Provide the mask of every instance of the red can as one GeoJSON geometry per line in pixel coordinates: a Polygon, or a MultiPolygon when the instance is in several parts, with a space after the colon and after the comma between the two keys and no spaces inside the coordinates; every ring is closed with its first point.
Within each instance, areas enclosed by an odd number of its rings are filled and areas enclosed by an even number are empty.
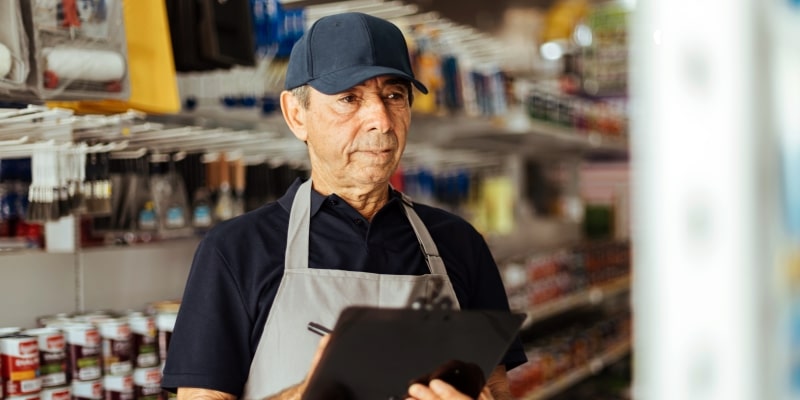
{"type": "Polygon", "coordinates": [[[133,374],[134,394],[136,400],[161,400],[163,392],[161,388],[161,379],[162,375],[159,367],[152,367],[148,368],[141,368],[135,369],[133,374]]]}
{"type": "Polygon", "coordinates": [[[41,382],[38,377],[39,365],[39,353],[37,341],[35,337],[24,335],[14,335],[0,338],[0,370],[2,370],[2,378],[4,382],[4,396],[9,397],[26,395],[38,392],[41,388],[41,382]]]}
{"type": "Polygon", "coordinates": [[[128,316],[128,321],[131,331],[131,352],[134,368],[145,368],[159,366],[158,341],[156,326],[154,317],[140,313],[133,313],[128,316]]]}
{"type": "Polygon", "coordinates": [[[161,312],[156,315],[156,325],[158,332],[158,344],[160,360],[162,364],[166,361],[169,343],[175,324],[177,316],[177,312],[161,312]]]}
{"type": "Polygon", "coordinates": [[[132,372],[131,341],[131,330],[126,318],[115,318],[113,319],[106,319],[97,321],[97,324],[101,338],[103,363],[105,375],[128,375],[132,372]]]}
{"type": "Polygon", "coordinates": [[[73,381],[93,381],[102,378],[101,345],[100,335],[96,327],[90,324],[78,323],[72,323],[70,324],[65,324],[59,328],[64,332],[66,341],[68,361],[67,375],[69,380],[73,381]]]}
{"type": "MultiPolygon", "coordinates": [[[[10,336],[18,334],[23,330],[19,327],[0,327],[0,337],[10,336]]],[[[6,398],[5,388],[2,369],[2,365],[0,365],[0,399],[6,398]]]]}
{"type": "Polygon", "coordinates": [[[23,331],[24,333],[37,338],[39,351],[40,367],[39,375],[42,382],[42,387],[55,387],[67,384],[67,364],[66,343],[63,332],[54,328],[40,328],[23,331]]]}

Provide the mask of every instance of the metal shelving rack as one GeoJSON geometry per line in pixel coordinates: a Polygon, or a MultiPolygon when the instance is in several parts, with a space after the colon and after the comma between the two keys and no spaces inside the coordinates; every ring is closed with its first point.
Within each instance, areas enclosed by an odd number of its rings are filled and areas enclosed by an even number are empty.
{"type": "Polygon", "coordinates": [[[595,153],[606,153],[626,157],[628,149],[628,140],[626,136],[612,136],[592,131],[581,131],[546,121],[528,119],[523,127],[512,127],[503,120],[455,115],[445,117],[422,115],[413,115],[410,140],[414,141],[421,137],[427,142],[446,144],[450,146],[484,149],[521,154],[542,156],[546,154],[559,156],[568,155],[581,155],[595,153]],[[442,120],[447,120],[447,126],[442,126],[442,120]]]}
{"type": "Polygon", "coordinates": [[[520,398],[520,400],[539,400],[549,398],[561,392],[584,379],[599,372],[604,368],[620,360],[631,352],[631,342],[629,339],[610,347],[600,354],[592,358],[587,364],[567,372],[551,382],[536,389],[520,398]]]}
{"type": "Polygon", "coordinates": [[[599,304],[606,299],[620,295],[629,291],[632,279],[628,276],[615,279],[603,284],[590,287],[572,294],[567,295],[545,303],[529,307],[526,313],[527,317],[523,325],[524,329],[539,321],[580,307],[599,304]]]}

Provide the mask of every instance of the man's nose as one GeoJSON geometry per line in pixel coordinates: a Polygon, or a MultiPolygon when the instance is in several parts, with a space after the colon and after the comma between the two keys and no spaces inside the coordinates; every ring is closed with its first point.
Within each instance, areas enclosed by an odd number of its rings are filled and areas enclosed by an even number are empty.
{"type": "Polygon", "coordinates": [[[388,132],[391,128],[392,121],[390,111],[382,98],[373,98],[368,100],[362,109],[365,121],[369,130],[377,130],[380,132],[388,132]]]}

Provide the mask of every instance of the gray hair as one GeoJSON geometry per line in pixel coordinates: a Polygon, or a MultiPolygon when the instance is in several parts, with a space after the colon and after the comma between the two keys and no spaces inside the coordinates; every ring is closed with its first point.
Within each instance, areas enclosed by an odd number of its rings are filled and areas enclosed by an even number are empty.
{"type": "Polygon", "coordinates": [[[310,94],[309,85],[305,84],[307,85],[302,85],[297,87],[290,90],[292,94],[298,101],[304,109],[308,109],[310,105],[310,94]]]}

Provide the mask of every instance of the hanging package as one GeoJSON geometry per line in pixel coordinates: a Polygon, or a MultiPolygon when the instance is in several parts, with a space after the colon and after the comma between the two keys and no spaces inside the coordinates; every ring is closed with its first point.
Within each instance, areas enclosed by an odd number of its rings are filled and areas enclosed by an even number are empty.
{"type": "Polygon", "coordinates": [[[36,99],[63,99],[68,100],[91,99],[127,98],[130,93],[127,63],[127,52],[121,0],[33,0],[21,3],[23,20],[31,42],[31,72],[27,81],[29,94],[36,99]]]}
{"type": "Polygon", "coordinates": [[[123,113],[129,109],[133,109],[148,113],[173,113],[180,110],[180,103],[176,81],[176,75],[166,9],[163,0],[124,1],[123,10],[128,59],[128,73],[130,85],[130,96],[126,99],[85,100],[77,102],[50,102],[51,106],[73,109],[85,113],[123,113]]]}
{"type": "Polygon", "coordinates": [[[21,15],[20,6],[18,0],[0,1],[0,95],[5,94],[11,89],[24,90],[24,85],[27,78],[29,69],[28,50],[28,42],[21,15]]]}
{"type": "Polygon", "coordinates": [[[252,26],[253,21],[250,0],[229,0],[225,1],[211,0],[199,0],[200,8],[200,35],[202,39],[201,51],[205,59],[217,62],[248,66],[255,66],[255,38],[252,26]]]}
{"type": "Polygon", "coordinates": [[[199,31],[199,19],[200,13],[197,0],[166,0],[166,8],[169,24],[169,28],[174,58],[175,69],[180,72],[205,71],[222,68],[226,69],[231,67],[231,63],[213,61],[204,58],[201,52],[201,43],[199,31]]]}

